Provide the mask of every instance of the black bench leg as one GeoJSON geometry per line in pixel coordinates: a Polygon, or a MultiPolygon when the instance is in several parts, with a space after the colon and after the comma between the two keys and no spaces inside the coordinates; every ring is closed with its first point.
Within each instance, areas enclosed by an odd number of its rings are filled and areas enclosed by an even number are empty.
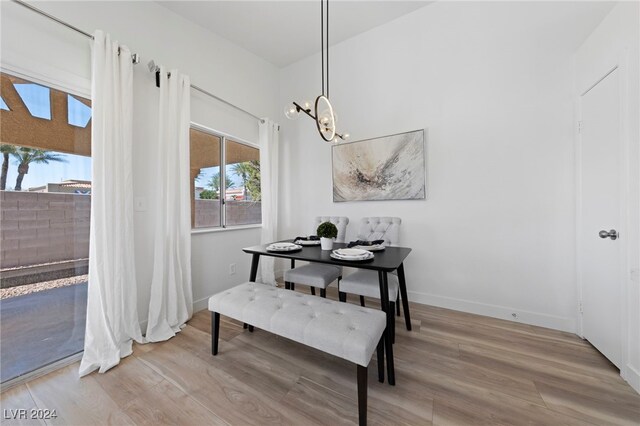
{"type": "Polygon", "coordinates": [[[243,323],[243,329],[247,329],[248,328],[248,324],[247,323],[243,323]]]}
{"type": "Polygon", "coordinates": [[[347,300],[347,294],[344,292],[339,292],[339,301],[342,302],[346,302],[347,300]]]}
{"type": "Polygon", "coordinates": [[[384,336],[385,342],[386,356],[387,370],[388,384],[394,386],[395,386],[395,374],[394,365],[393,350],[393,346],[390,341],[389,336],[387,331],[385,331],[384,336]]]}
{"type": "Polygon", "coordinates": [[[316,293],[315,292],[315,287],[311,286],[310,289],[311,289],[311,293],[314,297],[316,293]]]}
{"type": "Polygon", "coordinates": [[[290,290],[295,290],[295,283],[291,282],[290,285],[290,290]]]}
{"type": "Polygon", "coordinates": [[[248,328],[249,332],[253,332],[254,330],[254,326],[252,325],[248,325],[248,328]]]}
{"type": "Polygon", "coordinates": [[[320,297],[325,298],[326,298],[326,289],[320,289],[320,297]]]}
{"type": "Polygon", "coordinates": [[[367,391],[368,385],[367,380],[368,376],[367,372],[368,368],[357,364],[357,376],[358,402],[359,424],[361,426],[366,426],[367,422],[367,391]]]}
{"type": "Polygon", "coordinates": [[[377,355],[378,375],[378,379],[380,383],[384,383],[384,336],[381,336],[377,346],[377,355]]]}
{"type": "Polygon", "coordinates": [[[217,355],[218,351],[219,329],[220,318],[220,314],[216,312],[211,312],[212,338],[212,355],[217,355]]]}
{"type": "Polygon", "coordinates": [[[290,289],[290,282],[286,281],[285,282],[285,289],[288,290],[290,289]]]}
{"type": "Polygon", "coordinates": [[[365,307],[365,300],[364,296],[360,295],[360,303],[362,307],[365,307]]]}

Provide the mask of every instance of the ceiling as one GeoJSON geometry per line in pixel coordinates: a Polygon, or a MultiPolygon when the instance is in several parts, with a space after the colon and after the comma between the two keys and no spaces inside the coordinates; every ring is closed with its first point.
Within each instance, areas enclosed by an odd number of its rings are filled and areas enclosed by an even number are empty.
{"type": "MultiPolygon", "coordinates": [[[[189,20],[252,52],[278,67],[284,67],[320,51],[320,1],[288,1],[159,1],[160,4],[189,20]]],[[[335,44],[425,6],[433,1],[331,1],[330,6],[330,45],[335,44]]]]}

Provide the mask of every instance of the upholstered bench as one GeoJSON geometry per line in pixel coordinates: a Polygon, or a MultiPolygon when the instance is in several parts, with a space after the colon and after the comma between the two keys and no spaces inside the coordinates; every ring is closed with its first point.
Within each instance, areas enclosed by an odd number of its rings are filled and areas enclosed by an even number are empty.
{"type": "Polygon", "coordinates": [[[218,351],[219,322],[221,314],[239,321],[352,362],[357,365],[359,424],[366,424],[367,400],[367,368],[373,353],[377,349],[379,382],[384,382],[383,352],[383,336],[386,325],[386,314],[381,311],[338,302],[258,283],[248,282],[212,296],[209,300],[208,306],[212,314],[212,354],[216,355],[218,351]]]}

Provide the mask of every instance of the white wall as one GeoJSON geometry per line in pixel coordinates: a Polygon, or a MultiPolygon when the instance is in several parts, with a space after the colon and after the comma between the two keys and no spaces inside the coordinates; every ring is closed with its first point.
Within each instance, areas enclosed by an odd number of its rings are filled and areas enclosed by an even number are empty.
{"type": "MultiPolygon", "coordinates": [[[[135,67],[134,82],[134,133],[135,195],[147,198],[148,205],[158,189],[153,172],[153,156],[157,125],[158,92],[154,84],[154,76],[147,70],[146,63],[151,59],[170,68],[178,68],[189,75],[193,83],[259,116],[275,117],[279,109],[274,109],[278,89],[277,69],[262,59],[193,24],[154,2],[92,2],[38,2],[36,6],[88,32],[101,28],[142,56],[142,63],[135,67]]],[[[32,78],[59,81],[62,88],[72,88],[76,93],[88,96],[90,91],[90,52],[88,40],[11,2],[1,2],[2,46],[0,61],[7,70],[21,71],[32,78]]],[[[193,235],[192,247],[193,289],[196,308],[204,307],[204,299],[215,292],[247,279],[250,259],[240,248],[259,243],[260,229],[250,229],[193,235]],[[229,263],[237,263],[237,275],[228,276],[229,263]]],[[[257,121],[192,91],[192,121],[249,141],[258,142],[257,121]]],[[[141,321],[146,321],[153,257],[154,214],[150,210],[136,213],[135,222],[136,259],[139,290],[139,312],[141,321]]]]}
{"type": "Polygon", "coordinates": [[[627,245],[628,255],[628,265],[625,271],[626,286],[625,293],[624,331],[628,340],[624,353],[622,376],[640,393],[640,198],[640,59],[639,55],[640,45],[640,6],[636,1],[617,5],[580,48],[576,55],[576,92],[582,93],[614,66],[619,66],[623,83],[627,84],[626,99],[622,99],[622,109],[627,126],[622,136],[626,138],[627,160],[628,201],[629,205],[626,233],[619,242],[627,245]]]}
{"type": "MultiPolygon", "coordinates": [[[[349,131],[356,140],[427,128],[427,200],[374,202],[332,203],[330,146],[319,139],[312,121],[303,117],[296,121],[282,120],[282,164],[287,165],[282,180],[281,237],[308,232],[308,219],[315,215],[345,215],[351,218],[349,237],[354,237],[359,219],[365,216],[398,216],[402,218],[401,244],[414,248],[405,264],[410,300],[508,319],[515,313],[518,321],[576,332],[577,298],[575,279],[575,254],[573,144],[573,53],[606,12],[584,18],[587,26],[574,26],[573,5],[560,3],[479,3],[437,2],[331,48],[331,98],[339,117],[339,130],[349,131]]],[[[319,55],[286,67],[280,74],[280,106],[294,100],[312,99],[320,92],[319,55]]]]}

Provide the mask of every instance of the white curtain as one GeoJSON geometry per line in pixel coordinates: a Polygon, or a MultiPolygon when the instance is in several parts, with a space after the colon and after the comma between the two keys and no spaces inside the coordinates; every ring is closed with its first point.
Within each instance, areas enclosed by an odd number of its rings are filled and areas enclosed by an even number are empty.
{"type": "MultiPolygon", "coordinates": [[[[277,237],[278,221],[278,157],[279,125],[266,118],[260,122],[259,129],[261,185],[262,227],[261,242],[264,244],[275,241],[277,237]]],[[[262,256],[260,260],[260,281],[266,284],[270,284],[275,285],[275,273],[274,258],[269,256],[262,256]]]]}
{"type": "Polygon", "coordinates": [[[92,192],[87,313],[84,350],[79,372],[81,377],[97,369],[102,373],[119,363],[120,359],[132,353],[132,339],[142,343],[137,310],[137,295],[135,267],[133,222],[132,131],[133,111],[132,82],[133,68],[130,50],[110,40],[110,36],[97,31],[94,35],[92,50],[92,192]]]}
{"type": "Polygon", "coordinates": [[[175,335],[192,315],[193,303],[191,281],[191,223],[189,138],[190,118],[190,84],[189,77],[180,73],[176,70],[170,70],[170,76],[162,66],[160,72],[160,93],[159,136],[157,145],[158,159],[158,171],[156,180],[159,190],[155,198],[154,209],[157,213],[154,252],[154,265],[146,340],[153,342],[167,340],[175,335]]]}

